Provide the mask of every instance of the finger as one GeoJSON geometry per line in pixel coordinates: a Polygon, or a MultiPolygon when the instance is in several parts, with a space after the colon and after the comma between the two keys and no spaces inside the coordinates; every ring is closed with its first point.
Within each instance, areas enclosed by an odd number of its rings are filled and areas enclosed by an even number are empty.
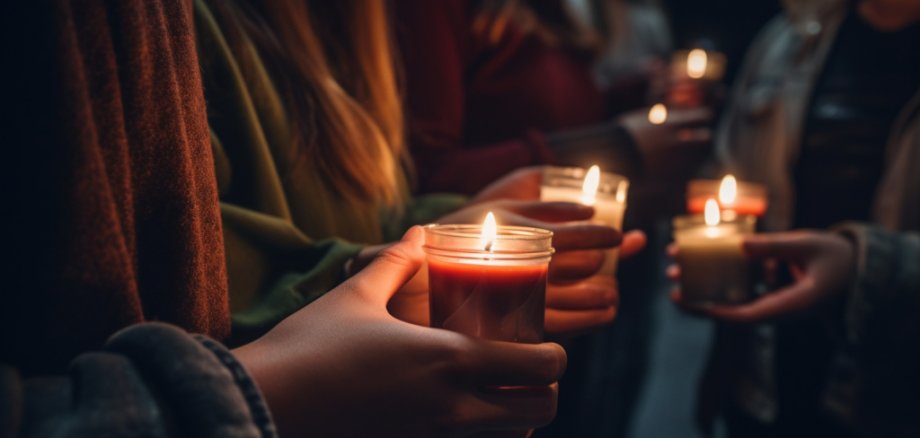
{"type": "Polygon", "coordinates": [[[579,221],[591,219],[594,215],[594,207],[572,202],[552,202],[509,200],[505,200],[497,203],[497,206],[513,213],[535,220],[549,222],[560,222],[579,221]]]}
{"type": "Polygon", "coordinates": [[[811,282],[805,279],[783,289],[762,296],[751,303],[734,306],[712,306],[702,310],[708,315],[714,318],[728,321],[744,323],[753,323],[772,320],[785,315],[797,313],[805,310],[813,305],[816,299],[809,293],[812,288],[811,282]]]}
{"type": "Polygon", "coordinates": [[[558,283],[572,282],[587,278],[595,274],[602,266],[605,259],[605,255],[603,251],[595,250],[583,250],[579,251],[568,251],[555,254],[550,262],[549,273],[549,280],[558,283]]]}
{"type": "Polygon", "coordinates": [[[421,227],[413,226],[403,237],[401,241],[380,251],[369,265],[344,283],[343,285],[360,294],[367,299],[385,306],[394,293],[410,280],[422,265],[425,259],[422,249],[424,235],[421,227]]]}
{"type": "Polygon", "coordinates": [[[617,311],[617,307],[611,306],[603,309],[579,310],[568,310],[546,309],[545,316],[545,328],[548,333],[560,335],[572,335],[579,334],[593,330],[610,323],[615,319],[617,311]]]}
{"type": "Polygon", "coordinates": [[[666,248],[666,253],[669,257],[674,258],[678,257],[679,251],[679,246],[675,243],[670,243],[666,248]]]}
{"type": "Polygon", "coordinates": [[[810,245],[810,240],[807,234],[794,232],[786,233],[772,233],[754,234],[746,236],[743,243],[743,248],[748,255],[755,258],[763,258],[774,257],[785,260],[799,260],[812,252],[812,245],[810,245]]]}
{"type": "Polygon", "coordinates": [[[667,279],[673,282],[678,282],[680,279],[680,267],[676,264],[672,264],[667,267],[665,273],[667,279]]]}
{"type": "Polygon", "coordinates": [[[471,339],[472,344],[459,364],[468,379],[480,385],[491,386],[538,386],[551,384],[559,380],[564,372],[566,365],[566,354],[562,347],[555,343],[529,344],[471,339]]]}
{"type": "Polygon", "coordinates": [[[557,252],[562,251],[584,249],[608,249],[618,246],[622,241],[623,236],[622,233],[608,226],[589,224],[560,224],[551,226],[550,230],[554,232],[552,243],[557,252]]]}
{"type": "Polygon", "coordinates": [[[630,257],[638,253],[643,249],[644,249],[647,243],[647,238],[644,232],[637,230],[631,230],[623,235],[622,242],[620,246],[620,255],[625,258],[630,257]]]}
{"type": "Polygon", "coordinates": [[[546,293],[546,307],[558,310],[576,310],[601,309],[612,306],[619,306],[619,294],[612,277],[610,282],[592,281],[585,281],[569,285],[561,285],[549,284],[546,293]]]}
{"type": "MultiPolygon", "coordinates": [[[[485,388],[458,406],[460,418],[468,418],[473,426],[473,432],[523,430],[540,427],[550,423],[555,416],[557,408],[558,392],[558,383],[535,387],[485,388]]],[[[475,436],[527,436],[523,434],[506,434],[495,433],[486,435],[478,434],[475,436]]]]}

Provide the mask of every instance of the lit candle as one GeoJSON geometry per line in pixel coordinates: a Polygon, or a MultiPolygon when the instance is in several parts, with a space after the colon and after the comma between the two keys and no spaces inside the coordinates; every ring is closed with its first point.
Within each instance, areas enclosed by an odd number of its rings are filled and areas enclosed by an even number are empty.
{"type": "Polygon", "coordinates": [[[648,115],[648,120],[651,124],[658,125],[662,124],[667,121],[668,114],[667,107],[662,103],[657,103],[650,108],[648,115]]]}
{"type": "Polygon", "coordinates": [[[497,225],[490,211],[482,225],[430,225],[425,228],[426,239],[424,248],[427,255],[429,278],[429,295],[431,326],[489,339],[516,342],[537,343],[543,341],[543,326],[548,265],[553,251],[551,246],[552,232],[535,228],[497,225]]]}
{"type": "Polygon", "coordinates": [[[737,216],[732,219],[722,219],[718,201],[712,198],[706,201],[703,216],[681,216],[674,219],[674,236],[679,251],[677,261],[681,270],[681,281],[682,301],[687,304],[701,306],[712,304],[737,304],[747,301],[750,297],[752,287],[750,262],[742,248],[743,236],[754,232],[754,216],[737,216]]]}
{"type": "Polygon", "coordinates": [[[699,79],[705,75],[707,66],[707,55],[706,51],[697,48],[690,51],[687,57],[687,74],[690,78],[699,79]]]}
{"type": "Polygon", "coordinates": [[[672,79],[678,80],[687,78],[695,80],[703,79],[711,81],[719,81],[724,76],[725,68],[725,55],[719,52],[709,51],[699,48],[695,48],[691,50],[683,50],[677,51],[672,54],[671,65],[671,71],[672,79]]]}
{"type": "MultiPolygon", "coordinates": [[[[581,168],[548,167],[544,169],[541,187],[541,201],[559,201],[580,203],[594,207],[595,211],[592,222],[621,230],[625,211],[629,181],[624,177],[615,174],[603,172],[595,165],[587,171],[581,168]]],[[[602,275],[611,276],[615,274],[618,260],[618,249],[611,249],[606,252],[605,262],[598,274],[602,275]]]]}
{"type": "Polygon", "coordinates": [[[687,189],[687,209],[690,214],[702,214],[707,199],[718,197],[720,207],[728,219],[734,215],[752,215],[761,217],[765,214],[768,204],[766,186],[754,183],[737,181],[733,175],[729,174],[719,180],[694,180],[689,183],[687,189]]]}

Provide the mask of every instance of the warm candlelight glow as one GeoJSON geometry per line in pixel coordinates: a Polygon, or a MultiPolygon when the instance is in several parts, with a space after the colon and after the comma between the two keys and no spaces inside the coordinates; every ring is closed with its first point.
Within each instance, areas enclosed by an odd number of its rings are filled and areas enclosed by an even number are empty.
{"type": "Polygon", "coordinates": [[[661,103],[657,103],[650,108],[648,115],[648,119],[650,123],[657,125],[664,123],[667,119],[668,114],[665,105],[661,103]]]}
{"type": "Polygon", "coordinates": [[[690,51],[687,60],[687,73],[690,78],[697,79],[702,78],[705,74],[708,61],[707,53],[703,50],[698,48],[690,51]]]}
{"type": "Polygon", "coordinates": [[[707,226],[717,226],[720,222],[720,209],[718,204],[715,199],[710,198],[706,202],[704,212],[704,219],[707,226]]]}
{"type": "Polygon", "coordinates": [[[586,174],[582,188],[581,203],[584,205],[594,206],[596,200],[596,196],[600,181],[600,171],[598,165],[593,165],[586,174]]]}
{"type": "Polygon", "coordinates": [[[625,203],[626,199],[627,191],[627,185],[628,183],[624,180],[619,183],[617,187],[616,194],[616,202],[621,203],[625,203]]]}
{"type": "Polygon", "coordinates": [[[497,226],[494,214],[490,211],[487,215],[484,221],[480,238],[480,243],[484,250],[492,252],[494,249],[493,244],[497,237],[497,226]]]}
{"type": "Polygon", "coordinates": [[[722,180],[719,190],[719,201],[723,207],[729,208],[735,204],[737,197],[737,182],[734,176],[728,173],[722,180]]]}

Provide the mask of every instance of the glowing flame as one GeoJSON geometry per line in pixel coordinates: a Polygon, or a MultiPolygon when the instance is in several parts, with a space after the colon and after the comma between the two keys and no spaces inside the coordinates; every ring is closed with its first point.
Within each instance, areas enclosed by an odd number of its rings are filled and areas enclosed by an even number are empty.
{"type": "Polygon", "coordinates": [[[593,165],[588,171],[584,180],[581,198],[581,203],[585,205],[594,205],[596,200],[596,196],[600,181],[600,170],[597,165],[593,165]]]}
{"type": "Polygon", "coordinates": [[[658,125],[664,123],[667,119],[668,114],[667,109],[663,103],[657,103],[650,108],[648,115],[648,119],[651,124],[658,125]]]}
{"type": "Polygon", "coordinates": [[[707,226],[714,226],[720,224],[720,209],[718,203],[715,199],[711,198],[706,201],[704,211],[704,219],[707,226]]]}
{"type": "Polygon", "coordinates": [[[707,67],[707,53],[703,50],[698,48],[690,51],[687,60],[687,73],[690,78],[697,79],[702,78],[705,74],[707,67]]]}
{"type": "Polygon", "coordinates": [[[493,244],[497,237],[497,224],[493,213],[489,211],[483,223],[480,239],[480,243],[484,250],[491,252],[493,251],[493,244]]]}
{"type": "Polygon", "coordinates": [[[735,204],[737,197],[737,182],[734,176],[728,173],[722,180],[719,190],[719,201],[723,207],[730,207],[735,204]]]}
{"type": "Polygon", "coordinates": [[[616,202],[621,203],[625,203],[626,199],[627,191],[627,181],[620,181],[617,188],[616,202]]]}

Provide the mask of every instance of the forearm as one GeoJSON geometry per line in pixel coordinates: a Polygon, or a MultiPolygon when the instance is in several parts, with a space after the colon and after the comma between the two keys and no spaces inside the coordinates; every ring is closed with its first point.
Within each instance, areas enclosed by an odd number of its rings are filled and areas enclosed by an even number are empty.
{"type": "Polygon", "coordinates": [[[871,344],[880,339],[884,340],[886,344],[894,342],[915,346],[920,344],[920,296],[920,235],[913,233],[901,233],[886,231],[876,226],[857,224],[846,224],[839,228],[840,232],[852,240],[856,248],[857,260],[856,279],[847,299],[846,323],[848,328],[847,339],[857,345],[871,344]]]}
{"type": "Polygon", "coordinates": [[[546,143],[557,159],[560,164],[587,167],[595,164],[600,166],[603,170],[618,173],[633,178],[639,178],[643,172],[643,165],[641,156],[634,141],[626,129],[616,123],[608,123],[584,128],[550,133],[545,136],[546,143]]]}

